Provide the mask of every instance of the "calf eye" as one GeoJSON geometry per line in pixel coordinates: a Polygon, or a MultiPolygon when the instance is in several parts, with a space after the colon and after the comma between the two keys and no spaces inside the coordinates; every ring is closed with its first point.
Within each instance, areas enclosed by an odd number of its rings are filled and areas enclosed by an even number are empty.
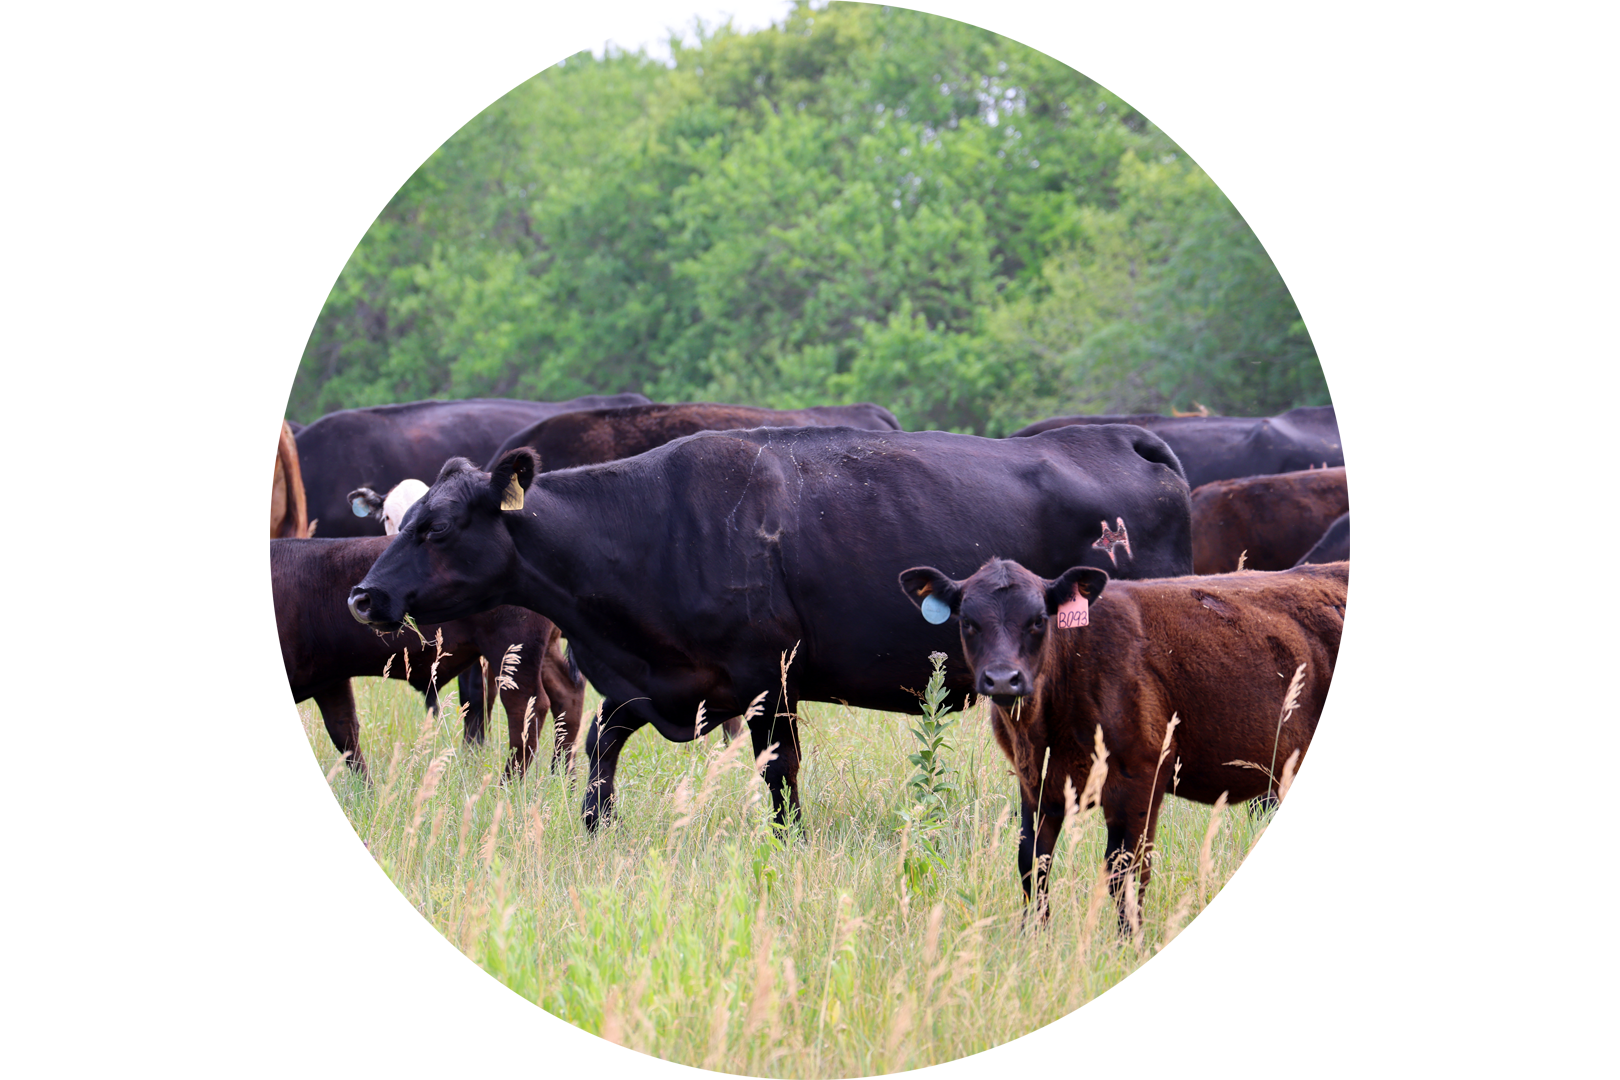
{"type": "Polygon", "coordinates": [[[962,630],[963,634],[969,636],[976,635],[980,629],[976,622],[965,620],[962,623],[962,630]]]}

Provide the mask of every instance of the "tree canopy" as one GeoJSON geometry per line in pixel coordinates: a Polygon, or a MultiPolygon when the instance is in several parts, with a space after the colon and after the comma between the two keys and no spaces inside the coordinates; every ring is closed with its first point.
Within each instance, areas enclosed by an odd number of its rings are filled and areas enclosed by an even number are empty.
{"type": "Polygon", "coordinates": [[[431,397],[513,396],[549,399],[636,389],[658,400],[710,400],[782,407],[870,400],[890,407],[906,426],[1002,435],[1031,420],[1068,411],[1157,411],[1198,401],[1221,413],[1262,413],[1329,400],[1314,348],[1287,289],[1256,237],[1211,180],[1157,127],[1103,87],[1039,52],[966,24],[898,8],[800,2],[781,24],[753,33],[708,29],[662,64],[640,53],[577,54],[509,92],[449,139],[394,195],[360,243],[317,319],[294,383],[288,415],[307,421],[331,409],[431,397]]]}

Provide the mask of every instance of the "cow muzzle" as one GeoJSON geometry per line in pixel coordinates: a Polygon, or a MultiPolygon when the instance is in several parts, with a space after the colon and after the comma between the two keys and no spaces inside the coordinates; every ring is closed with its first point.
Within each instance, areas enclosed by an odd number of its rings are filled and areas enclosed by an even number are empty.
{"type": "Polygon", "coordinates": [[[359,622],[366,625],[392,629],[399,627],[401,619],[388,610],[390,606],[389,598],[378,590],[355,586],[350,592],[347,603],[350,614],[359,622]]]}
{"type": "Polygon", "coordinates": [[[981,696],[991,697],[998,705],[1010,705],[1015,698],[1028,696],[1032,691],[1032,680],[1015,665],[1001,666],[988,666],[981,670],[976,681],[976,692],[981,696]]]}

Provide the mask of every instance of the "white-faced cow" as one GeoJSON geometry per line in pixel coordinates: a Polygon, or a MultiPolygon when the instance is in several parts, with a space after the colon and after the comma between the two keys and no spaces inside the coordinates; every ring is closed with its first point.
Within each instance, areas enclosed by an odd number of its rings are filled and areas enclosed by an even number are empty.
{"type": "Polygon", "coordinates": [[[407,478],[435,476],[448,458],[462,456],[483,461],[514,432],[546,418],[577,409],[609,408],[649,402],[640,393],[608,396],[593,395],[562,402],[541,402],[506,399],[435,400],[343,410],[327,414],[305,427],[296,437],[310,517],[319,520],[321,537],[383,535],[379,520],[354,516],[347,494],[361,487],[385,492],[407,478]]]}
{"type": "Polygon", "coordinates": [[[385,535],[395,535],[406,511],[427,491],[428,485],[421,480],[410,478],[400,482],[384,496],[366,487],[359,488],[349,493],[350,506],[356,516],[374,518],[383,524],[385,535]]]}
{"type": "Polygon", "coordinates": [[[932,651],[947,652],[947,683],[958,698],[972,683],[954,631],[920,622],[893,586],[895,574],[925,557],[965,575],[991,554],[1007,554],[1052,574],[1076,564],[1108,567],[1123,577],[1174,575],[1191,570],[1187,486],[1174,456],[1159,438],[1132,426],[1068,428],[1030,439],[998,440],[939,432],[865,432],[843,427],[772,429],[693,434],[624,461],[541,474],[533,451],[519,447],[485,473],[466,460],[451,461],[407,516],[394,543],[350,595],[350,610],[363,622],[393,627],[409,613],[423,621],[457,618],[506,603],[546,613],[563,628],[584,673],[604,696],[603,719],[585,734],[591,771],[582,814],[593,828],[610,809],[617,758],[627,736],[647,723],[675,742],[693,739],[767,695],[764,711],[750,722],[756,754],[775,747],[765,772],[779,824],[798,814],[799,737],[794,710],[797,700],[844,701],[858,707],[915,713],[932,651]],[[780,659],[796,649],[783,696],[780,659]]]}
{"type": "Polygon", "coordinates": [[[1151,581],[1113,581],[1099,568],[1077,565],[1048,580],[1013,561],[992,559],[964,581],[926,565],[899,574],[901,590],[927,614],[931,606],[955,616],[976,692],[992,699],[992,729],[1019,779],[1022,819],[1018,864],[1025,893],[1042,913],[1051,853],[1066,815],[1065,786],[1085,790],[1099,728],[1108,755],[1100,805],[1106,823],[1110,887],[1118,901],[1122,928],[1127,924],[1125,877],[1134,863],[1144,890],[1160,805],[1174,778],[1176,795],[1205,803],[1251,799],[1275,790],[1273,777],[1296,751],[1303,757],[1322,711],[1338,653],[1347,591],[1348,563],[1151,581]],[[1285,707],[1295,677],[1299,680],[1294,712],[1285,707]]]}

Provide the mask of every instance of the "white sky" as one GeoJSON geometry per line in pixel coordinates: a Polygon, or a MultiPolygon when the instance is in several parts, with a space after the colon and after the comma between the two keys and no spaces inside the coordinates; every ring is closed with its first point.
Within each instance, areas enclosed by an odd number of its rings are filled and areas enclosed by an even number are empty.
{"type": "MultiPolygon", "coordinates": [[[[602,57],[607,40],[629,52],[644,47],[650,56],[667,61],[671,55],[667,43],[670,30],[678,31],[684,40],[693,40],[692,28],[694,19],[701,19],[705,27],[721,24],[729,19],[737,30],[745,32],[760,29],[783,19],[793,6],[791,0],[728,0],[722,3],[706,3],[700,0],[632,0],[618,5],[621,9],[611,20],[613,27],[606,39],[591,46],[593,54],[602,57]]],[[[818,0],[816,7],[824,6],[825,0],[818,0]]]]}

